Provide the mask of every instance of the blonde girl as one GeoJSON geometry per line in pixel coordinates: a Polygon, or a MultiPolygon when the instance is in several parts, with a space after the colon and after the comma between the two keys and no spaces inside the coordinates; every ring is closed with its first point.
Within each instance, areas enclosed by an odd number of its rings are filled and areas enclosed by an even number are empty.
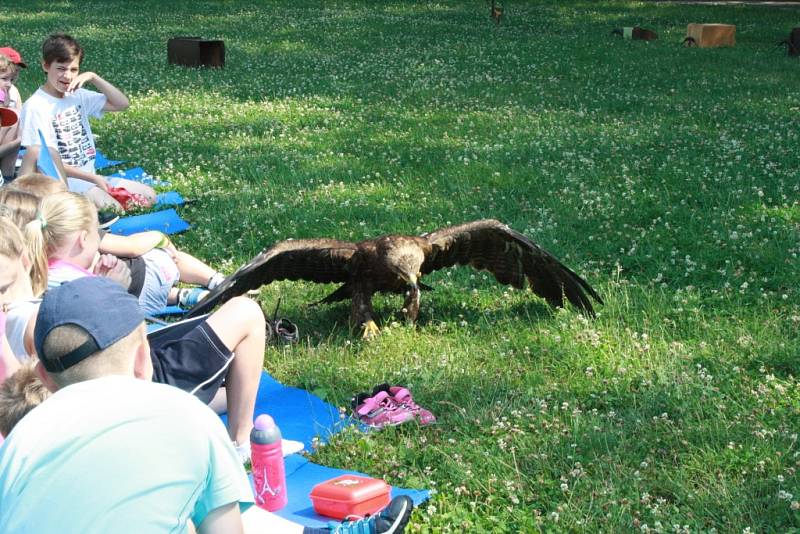
{"type": "Polygon", "coordinates": [[[0,306],[3,326],[0,330],[3,339],[0,348],[0,382],[15,373],[23,362],[34,352],[32,343],[33,323],[30,319],[35,316],[39,301],[34,298],[29,275],[31,266],[21,232],[9,218],[0,216],[0,306]]]}
{"type": "Polygon", "coordinates": [[[28,225],[31,253],[34,260],[34,285],[36,289],[55,286],[78,277],[93,274],[115,277],[125,276],[125,267],[129,266],[130,278],[122,284],[139,299],[140,306],[146,315],[153,315],[163,310],[166,304],[178,302],[185,306],[186,301],[179,299],[179,293],[194,295],[204,290],[173,288],[178,280],[188,283],[213,285],[220,282],[224,277],[195,257],[175,249],[170,240],[159,232],[145,232],[128,236],[121,236],[105,233],[102,237],[98,235],[97,222],[93,205],[77,194],[59,193],[44,198],[39,211],[39,216],[28,225]],[[38,229],[41,228],[42,242],[37,245],[38,229]],[[127,264],[119,261],[118,257],[131,258],[127,264]]]}
{"type": "Polygon", "coordinates": [[[54,287],[71,280],[85,276],[94,275],[106,276],[120,282],[126,289],[130,283],[130,271],[124,263],[109,255],[101,256],[98,249],[100,241],[96,209],[90,201],[78,194],[65,192],[53,194],[42,199],[37,216],[23,228],[33,266],[31,276],[34,293],[39,294],[49,287],[54,287]]]}

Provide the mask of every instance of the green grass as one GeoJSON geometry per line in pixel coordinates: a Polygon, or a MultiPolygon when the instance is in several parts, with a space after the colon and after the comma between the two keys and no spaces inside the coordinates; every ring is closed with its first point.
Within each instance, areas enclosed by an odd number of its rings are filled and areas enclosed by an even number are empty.
{"type": "Polygon", "coordinates": [[[264,366],[282,381],[316,391],[343,408],[352,394],[384,381],[406,384],[440,419],[436,428],[401,427],[367,435],[347,431],[315,454],[320,463],[366,471],[398,485],[433,488],[436,495],[415,514],[411,532],[614,532],[635,530],[669,532],[793,532],[800,530],[797,433],[800,428],[798,254],[800,250],[800,64],[773,47],[800,23],[800,8],[731,7],[632,2],[506,2],[506,18],[499,28],[490,22],[485,2],[357,1],[242,2],[121,2],[5,0],[0,18],[6,38],[33,65],[19,79],[25,97],[43,78],[35,65],[41,40],[52,30],[70,30],[88,49],[84,70],[95,70],[131,96],[132,108],[96,123],[99,146],[109,157],[129,159],[200,202],[181,211],[194,226],[175,243],[229,272],[270,243],[290,237],[332,237],[355,240],[392,232],[417,233],[481,217],[496,217],[528,235],[587,278],[607,302],[593,322],[569,310],[553,313],[539,299],[500,286],[484,274],[459,269],[433,274],[416,329],[398,324],[398,298],[375,299],[385,332],[376,342],[363,343],[347,331],[348,305],[306,308],[333,288],[304,283],[278,282],[262,289],[258,299],[270,313],[280,296],[283,314],[299,324],[304,342],[294,347],[269,347],[264,366]],[[195,70],[166,65],[166,40],[187,33],[226,39],[227,64],[223,70],[195,70]],[[688,22],[725,22],[737,25],[737,47],[729,49],[684,49],[679,46],[688,22]],[[636,24],[656,30],[660,39],[646,44],[609,38],[611,28],[636,24]]]}

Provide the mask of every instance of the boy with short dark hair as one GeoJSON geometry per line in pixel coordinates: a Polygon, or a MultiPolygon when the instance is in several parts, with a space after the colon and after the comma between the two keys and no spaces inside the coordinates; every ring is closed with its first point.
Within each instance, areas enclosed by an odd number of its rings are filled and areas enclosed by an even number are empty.
{"type": "Polygon", "coordinates": [[[67,173],[69,190],[87,195],[99,208],[121,209],[121,205],[108,194],[109,186],[123,187],[133,194],[141,195],[150,202],[155,202],[155,193],[152,188],[141,183],[120,178],[107,178],[96,173],[95,162],[97,152],[89,121],[90,117],[100,118],[104,112],[123,111],[129,107],[128,98],[117,88],[94,72],[80,72],[80,66],[84,56],[84,50],[75,39],[65,34],[53,34],[45,40],[42,48],[43,56],[42,66],[47,80],[23,105],[21,119],[21,143],[28,149],[24,158],[21,174],[35,172],[40,143],[39,130],[43,134],[47,146],[58,150],[67,173]],[[100,92],[90,91],[82,87],[88,83],[94,85],[100,92]]]}

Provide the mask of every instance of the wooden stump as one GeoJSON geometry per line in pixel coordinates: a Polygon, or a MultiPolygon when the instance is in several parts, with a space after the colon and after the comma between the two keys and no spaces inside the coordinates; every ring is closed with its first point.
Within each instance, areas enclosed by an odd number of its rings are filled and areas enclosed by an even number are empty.
{"type": "Polygon", "coordinates": [[[735,47],[735,36],[736,28],[734,25],[720,24],[700,24],[692,23],[687,25],[687,34],[685,43],[703,48],[707,48],[727,46],[735,47]]]}

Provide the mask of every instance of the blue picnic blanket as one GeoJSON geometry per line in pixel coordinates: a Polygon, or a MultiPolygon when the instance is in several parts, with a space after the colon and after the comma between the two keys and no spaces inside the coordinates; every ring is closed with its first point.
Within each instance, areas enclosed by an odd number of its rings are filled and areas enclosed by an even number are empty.
{"type": "Polygon", "coordinates": [[[174,209],[163,210],[134,216],[122,217],[109,228],[110,233],[121,235],[130,235],[135,233],[153,230],[157,230],[167,234],[172,234],[184,231],[190,228],[190,224],[181,218],[174,209]]]}
{"type": "MultiPolygon", "coordinates": [[[[284,385],[273,378],[267,372],[263,372],[257,396],[255,411],[256,415],[264,413],[271,415],[280,429],[283,438],[304,442],[307,451],[313,452],[312,443],[316,438],[325,443],[333,435],[354,422],[348,417],[343,417],[337,408],[305,390],[284,385]]],[[[315,514],[309,495],[314,485],[344,474],[371,475],[349,470],[318,465],[300,454],[293,454],[286,457],[286,468],[288,505],[276,513],[280,516],[308,527],[323,527],[333,519],[315,514]]],[[[408,495],[418,505],[431,497],[428,490],[405,489],[393,487],[391,496],[408,495]]],[[[222,419],[226,422],[226,417],[222,415],[222,419]]]]}

